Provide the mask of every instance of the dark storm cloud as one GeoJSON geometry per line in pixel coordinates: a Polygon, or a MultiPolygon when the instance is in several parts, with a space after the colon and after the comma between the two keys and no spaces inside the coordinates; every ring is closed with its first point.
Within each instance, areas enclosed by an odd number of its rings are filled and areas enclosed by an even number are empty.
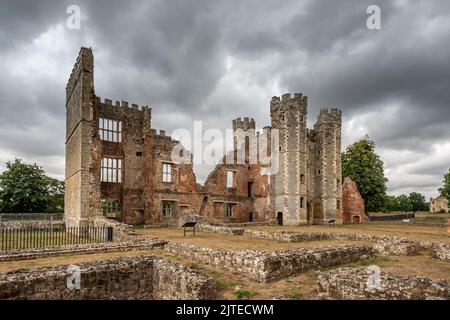
{"type": "MultiPolygon", "coordinates": [[[[150,105],[153,109],[153,125],[168,131],[181,127],[192,128],[192,120],[205,120],[205,127],[227,128],[235,116],[253,116],[261,127],[269,123],[268,102],[271,96],[291,92],[302,92],[309,97],[309,126],[322,106],[339,106],[344,112],[343,140],[347,145],[366,133],[375,140],[382,155],[393,192],[404,192],[414,188],[430,194],[436,191],[446,167],[450,166],[450,47],[450,1],[376,1],[382,11],[382,30],[371,31],[366,28],[366,7],[374,1],[347,0],[343,1],[252,0],[244,1],[175,0],[171,1],[3,1],[0,13],[0,62],[3,68],[3,80],[0,86],[0,162],[15,156],[43,163],[52,174],[62,177],[63,173],[65,123],[64,88],[79,46],[92,46],[95,56],[96,95],[150,105]],[[65,29],[66,7],[72,4],[80,5],[83,17],[81,30],[65,29]]],[[[200,169],[198,176],[201,180],[207,173],[207,169],[200,169]]]]}

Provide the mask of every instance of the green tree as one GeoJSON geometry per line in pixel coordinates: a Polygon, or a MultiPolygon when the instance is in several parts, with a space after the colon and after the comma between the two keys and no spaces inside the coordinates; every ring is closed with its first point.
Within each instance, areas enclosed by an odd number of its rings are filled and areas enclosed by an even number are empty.
{"type": "Polygon", "coordinates": [[[386,192],[386,186],[387,180],[384,175],[384,164],[380,158],[375,152],[375,143],[367,137],[364,138],[347,147],[346,151],[342,155],[342,170],[343,178],[349,176],[355,181],[365,202],[366,211],[382,211],[384,208],[384,203],[386,192]]]}
{"type": "Polygon", "coordinates": [[[46,176],[44,170],[39,166],[35,164],[24,164],[21,159],[15,159],[15,162],[6,162],[6,170],[0,174],[0,212],[22,213],[46,212],[53,208],[56,210],[61,208],[61,200],[63,204],[64,191],[62,182],[46,176]]]}
{"type": "Polygon", "coordinates": [[[443,183],[443,187],[439,189],[440,194],[447,198],[450,202],[450,168],[449,170],[444,176],[443,183]]]}
{"type": "Polygon", "coordinates": [[[49,194],[49,201],[48,206],[46,212],[53,213],[60,213],[64,211],[64,200],[65,186],[64,182],[53,178],[47,177],[47,183],[49,194]]]}
{"type": "Polygon", "coordinates": [[[410,199],[407,195],[403,194],[397,197],[398,210],[396,211],[401,211],[406,212],[414,210],[410,200],[410,199]]]}
{"type": "Polygon", "coordinates": [[[384,209],[387,213],[388,212],[398,211],[399,205],[396,197],[392,195],[386,195],[384,201],[384,209]]]}
{"type": "Polygon", "coordinates": [[[413,192],[409,194],[409,199],[412,206],[412,211],[416,212],[417,211],[428,211],[428,208],[425,200],[425,196],[421,194],[416,192],[413,192]]]}

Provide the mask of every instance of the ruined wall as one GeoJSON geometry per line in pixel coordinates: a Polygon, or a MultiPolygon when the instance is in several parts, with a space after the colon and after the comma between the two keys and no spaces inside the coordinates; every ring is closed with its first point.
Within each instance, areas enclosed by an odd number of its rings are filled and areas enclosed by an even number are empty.
{"type": "Polygon", "coordinates": [[[232,251],[202,247],[186,244],[169,243],[163,248],[171,253],[223,268],[237,274],[248,277],[256,281],[265,282],[273,281],[313,269],[320,267],[327,267],[368,258],[373,254],[372,248],[362,245],[345,245],[312,249],[299,249],[283,251],[267,252],[254,250],[232,251]]]}
{"type": "Polygon", "coordinates": [[[364,200],[361,195],[356,184],[350,177],[346,177],[342,186],[342,214],[344,223],[360,223],[369,220],[365,214],[365,209],[364,200]]]}
{"type": "Polygon", "coordinates": [[[67,84],[66,89],[66,151],[65,180],[65,221],[68,226],[77,226],[86,224],[91,209],[90,194],[92,190],[91,183],[94,180],[90,171],[92,159],[91,144],[93,112],[94,82],[94,74],[93,57],[91,49],[81,48],[77,59],[67,84]]]}
{"type": "MultiPolygon", "coordinates": [[[[176,225],[182,216],[202,215],[207,221],[234,223],[276,221],[277,213],[281,213],[284,224],[301,224],[324,223],[334,217],[339,224],[342,220],[340,207],[341,195],[336,180],[340,175],[340,140],[341,112],[335,109],[323,110],[320,114],[314,130],[306,129],[307,98],[298,93],[293,96],[286,94],[272,99],[270,109],[273,127],[265,127],[264,135],[275,129],[280,132],[279,171],[270,177],[262,173],[262,168],[269,165],[250,161],[255,153],[258,159],[257,142],[252,149],[249,144],[259,135],[255,131],[255,121],[250,118],[238,118],[233,121],[234,132],[243,131],[249,140],[235,141],[234,159],[244,149],[244,163],[225,162],[216,166],[207,179],[205,186],[197,185],[192,164],[173,162],[172,152],[180,143],[165,135],[164,131],[157,132],[151,128],[151,109],[123,101],[114,103],[109,99],[102,100],[94,94],[93,59],[92,50],[82,48],[67,85],[66,199],[65,203],[66,221],[69,226],[85,224],[93,217],[102,215],[102,200],[114,200],[120,202],[121,212],[116,219],[132,224],[176,225]],[[121,141],[106,141],[99,136],[99,118],[120,122],[122,130],[121,141]],[[109,182],[101,181],[101,162],[105,158],[121,161],[121,181],[109,182]],[[162,170],[164,162],[172,164],[172,182],[162,181],[162,170]],[[164,217],[162,207],[163,201],[170,201],[173,205],[172,214],[164,217]],[[227,170],[234,171],[233,188],[226,187],[227,170]],[[232,204],[232,216],[225,216],[226,204],[232,204]]],[[[275,152],[269,144],[269,152],[275,152]]],[[[188,152],[181,147],[182,153],[188,152]]]]}
{"type": "Polygon", "coordinates": [[[368,286],[368,279],[373,275],[373,271],[366,269],[361,269],[342,268],[335,270],[321,273],[318,277],[317,284],[318,291],[321,296],[333,299],[358,300],[414,300],[437,299],[450,299],[450,282],[443,280],[433,280],[428,278],[422,277],[400,275],[384,272],[380,272],[380,281],[379,286],[372,288],[368,286]]]}
{"type": "Polygon", "coordinates": [[[29,299],[33,300],[44,299],[186,299],[190,300],[213,299],[218,297],[213,279],[182,265],[151,256],[139,256],[137,257],[126,257],[80,264],[81,278],[79,290],[68,290],[67,285],[67,279],[70,274],[67,270],[68,266],[25,270],[21,269],[0,274],[0,299],[29,299]]]}
{"type": "Polygon", "coordinates": [[[430,198],[430,212],[432,213],[436,213],[441,212],[442,209],[445,213],[448,213],[449,211],[448,204],[448,200],[443,196],[439,196],[439,197],[432,199],[434,198],[430,198]]]}

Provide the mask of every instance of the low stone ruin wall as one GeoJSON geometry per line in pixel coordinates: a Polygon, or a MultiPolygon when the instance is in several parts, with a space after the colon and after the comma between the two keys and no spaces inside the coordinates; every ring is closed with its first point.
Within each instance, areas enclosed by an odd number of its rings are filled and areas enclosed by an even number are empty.
{"type": "Polygon", "coordinates": [[[246,236],[260,238],[279,241],[288,242],[293,242],[314,241],[334,239],[333,234],[329,233],[313,232],[296,232],[286,231],[268,232],[260,230],[252,229],[246,229],[242,234],[246,236]]]}
{"type": "Polygon", "coordinates": [[[94,227],[113,227],[113,242],[126,242],[131,240],[136,237],[136,232],[134,231],[132,226],[127,224],[110,219],[106,218],[102,216],[96,216],[89,221],[89,224],[94,227]]]}
{"type": "Polygon", "coordinates": [[[431,249],[433,252],[433,257],[437,259],[449,260],[450,244],[433,242],[412,240],[394,236],[377,235],[361,233],[357,233],[317,232],[272,231],[268,231],[253,229],[235,228],[224,226],[214,226],[206,224],[202,224],[200,230],[205,231],[226,234],[239,235],[285,242],[298,242],[311,241],[334,240],[363,241],[370,241],[375,242],[374,247],[375,251],[384,255],[400,255],[404,256],[413,255],[417,255],[419,250],[424,249],[431,249]]]}
{"type": "Polygon", "coordinates": [[[163,246],[167,243],[167,241],[154,238],[137,238],[132,241],[116,243],[114,242],[101,243],[83,244],[73,245],[55,246],[32,249],[25,249],[6,251],[0,252],[0,261],[7,261],[28,260],[54,256],[59,256],[65,254],[90,254],[97,253],[118,252],[142,249],[150,249],[163,246]]]}
{"type": "Polygon", "coordinates": [[[267,282],[277,280],[320,267],[327,267],[361,260],[372,256],[373,252],[372,247],[361,245],[347,245],[331,246],[313,249],[299,249],[284,251],[269,252],[252,250],[232,251],[203,247],[199,247],[188,244],[169,243],[164,248],[165,250],[180,256],[223,268],[234,273],[247,277],[259,282],[267,282]]]}
{"type": "Polygon", "coordinates": [[[235,235],[243,235],[245,229],[241,228],[230,227],[224,226],[218,226],[207,224],[203,224],[203,223],[198,225],[197,229],[202,231],[218,233],[224,234],[235,235]]]}
{"type": "Polygon", "coordinates": [[[320,296],[333,299],[360,300],[377,300],[384,299],[391,300],[430,299],[450,299],[450,283],[445,280],[433,280],[428,278],[422,277],[398,275],[384,272],[380,272],[379,282],[373,282],[371,277],[375,277],[373,271],[369,269],[362,269],[340,268],[332,271],[320,273],[318,277],[317,284],[318,292],[320,296]]]}
{"type": "Polygon", "coordinates": [[[72,275],[67,266],[26,270],[17,270],[4,273],[0,273],[0,299],[29,299],[33,300],[40,299],[186,299],[190,300],[211,299],[217,298],[217,291],[212,278],[201,274],[188,267],[152,256],[140,256],[136,257],[126,257],[80,264],[80,289],[68,289],[67,282],[68,277],[72,275]]]}
{"type": "Polygon", "coordinates": [[[12,220],[8,221],[0,221],[0,228],[41,228],[52,227],[59,228],[64,226],[64,222],[61,220],[59,220],[51,222],[48,220],[12,220]]]}
{"type": "Polygon", "coordinates": [[[432,254],[433,258],[442,260],[449,261],[450,263],[450,245],[448,244],[438,244],[434,246],[432,254]]]}

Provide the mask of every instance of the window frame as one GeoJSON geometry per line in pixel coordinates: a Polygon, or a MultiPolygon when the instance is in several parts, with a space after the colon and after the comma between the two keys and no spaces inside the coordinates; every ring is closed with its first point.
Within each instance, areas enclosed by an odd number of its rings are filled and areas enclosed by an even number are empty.
{"type": "Polygon", "coordinates": [[[98,124],[98,133],[100,140],[112,142],[117,143],[121,143],[122,141],[123,134],[122,121],[118,120],[108,119],[110,118],[99,117],[98,124]]]}
{"type": "Polygon", "coordinates": [[[115,183],[122,183],[122,158],[104,157],[101,159],[100,170],[100,182],[115,183]]]}
{"type": "Polygon", "coordinates": [[[162,216],[165,218],[170,218],[173,216],[174,210],[174,202],[172,201],[166,200],[162,200],[162,216]]]}
{"type": "Polygon", "coordinates": [[[234,188],[234,171],[230,170],[226,170],[226,184],[227,188],[234,188]]]}
{"type": "Polygon", "coordinates": [[[163,162],[162,165],[162,182],[167,183],[172,183],[173,179],[172,178],[173,173],[172,172],[172,164],[167,162],[163,162]]]}

